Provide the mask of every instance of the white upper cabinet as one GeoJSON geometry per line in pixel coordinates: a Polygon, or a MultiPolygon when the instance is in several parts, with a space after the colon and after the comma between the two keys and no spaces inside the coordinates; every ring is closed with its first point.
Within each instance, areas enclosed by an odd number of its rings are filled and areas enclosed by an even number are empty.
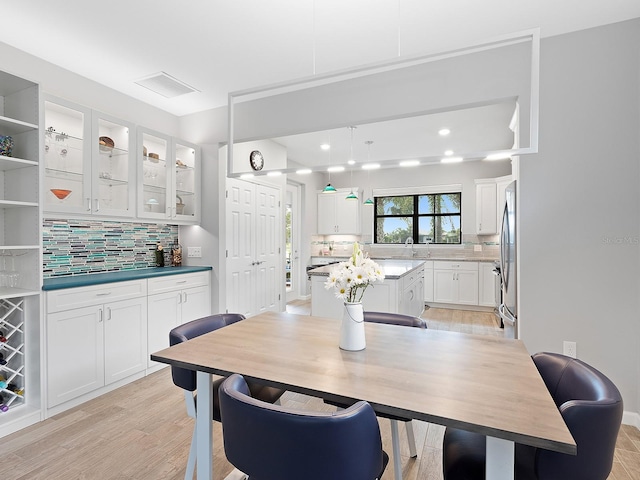
{"type": "Polygon", "coordinates": [[[476,233],[480,235],[498,234],[497,212],[496,208],[497,202],[497,195],[495,179],[484,179],[482,180],[476,180],[476,233]]]}
{"type": "MultiPolygon", "coordinates": [[[[318,193],[317,209],[318,229],[317,233],[321,235],[350,234],[359,235],[361,232],[360,207],[361,203],[361,199],[349,200],[345,197],[350,193],[351,189],[339,189],[334,193],[318,193]]],[[[357,193],[359,197],[361,196],[357,189],[352,190],[357,193]]]]}
{"type": "Polygon", "coordinates": [[[45,164],[44,212],[133,218],[135,214],[135,166],[132,155],[135,143],[134,128],[132,124],[66,101],[48,96],[45,102],[44,160],[45,164]]]}
{"type": "Polygon", "coordinates": [[[200,147],[144,128],[138,129],[138,217],[162,220],[168,220],[183,224],[198,224],[200,216],[200,147]]]}

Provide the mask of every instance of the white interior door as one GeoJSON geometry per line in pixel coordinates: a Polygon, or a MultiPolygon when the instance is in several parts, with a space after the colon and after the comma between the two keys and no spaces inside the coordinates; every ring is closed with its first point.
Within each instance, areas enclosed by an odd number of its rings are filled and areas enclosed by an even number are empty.
{"type": "Polygon", "coordinates": [[[227,311],[235,313],[240,313],[246,316],[253,314],[252,306],[254,286],[255,278],[254,274],[255,266],[252,249],[252,237],[254,237],[255,213],[255,207],[254,203],[255,189],[254,185],[246,182],[234,179],[227,179],[226,235],[227,257],[226,261],[227,279],[226,285],[227,291],[227,311]]]}
{"type": "Polygon", "coordinates": [[[255,313],[260,313],[268,310],[275,311],[279,310],[279,294],[281,287],[279,280],[282,276],[279,269],[279,260],[281,251],[280,238],[281,223],[280,218],[280,190],[273,188],[256,184],[256,213],[257,225],[255,239],[255,253],[257,274],[256,278],[257,286],[255,313]]]}
{"type": "Polygon", "coordinates": [[[227,308],[229,312],[241,313],[248,317],[267,310],[279,311],[282,273],[280,264],[281,248],[281,208],[280,199],[281,193],[279,189],[234,179],[227,179],[227,231],[226,235],[227,249],[227,308]]]}

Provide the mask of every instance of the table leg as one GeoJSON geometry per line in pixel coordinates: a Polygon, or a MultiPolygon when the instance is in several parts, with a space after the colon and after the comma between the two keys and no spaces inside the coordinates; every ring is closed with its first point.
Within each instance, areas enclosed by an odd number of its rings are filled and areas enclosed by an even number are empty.
{"type": "Polygon", "coordinates": [[[486,447],[486,478],[494,480],[514,480],[515,449],[515,445],[513,441],[506,440],[493,437],[487,436],[486,447]]]}
{"type": "Polygon", "coordinates": [[[213,471],[213,424],[212,420],[213,408],[212,377],[209,373],[198,371],[196,376],[197,384],[197,398],[196,425],[197,445],[196,449],[197,453],[197,474],[196,478],[199,480],[211,480],[213,471]]]}

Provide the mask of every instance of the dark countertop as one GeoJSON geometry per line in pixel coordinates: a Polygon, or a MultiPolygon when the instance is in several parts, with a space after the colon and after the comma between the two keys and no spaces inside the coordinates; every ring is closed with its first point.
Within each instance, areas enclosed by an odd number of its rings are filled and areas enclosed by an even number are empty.
{"type": "Polygon", "coordinates": [[[86,274],[80,275],[63,276],[44,279],[42,290],[52,290],[79,287],[134,280],[144,279],[179,274],[192,273],[212,270],[211,266],[183,266],[181,267],[159,267],[117,271],[111,272],[86,274]]]}

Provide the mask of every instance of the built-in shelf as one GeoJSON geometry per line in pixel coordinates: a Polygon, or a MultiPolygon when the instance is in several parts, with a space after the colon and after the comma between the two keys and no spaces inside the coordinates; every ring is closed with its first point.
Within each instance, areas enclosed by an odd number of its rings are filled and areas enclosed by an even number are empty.
{"type": "Polygon", "coordinates": [[[9,157],[0,155],[0,171],[8,171],[23,168],[36,167],[39,165],[38,162],[33,161],[14,157],[9,157]]]}
{"type": "Polygon", "coordinates": [[[37,130],[38,126],[34,124],[11,118],[2,116],[0,116],[0,131],[2,131],[4,135],[16,135],[30,131],[37,130]]]}

